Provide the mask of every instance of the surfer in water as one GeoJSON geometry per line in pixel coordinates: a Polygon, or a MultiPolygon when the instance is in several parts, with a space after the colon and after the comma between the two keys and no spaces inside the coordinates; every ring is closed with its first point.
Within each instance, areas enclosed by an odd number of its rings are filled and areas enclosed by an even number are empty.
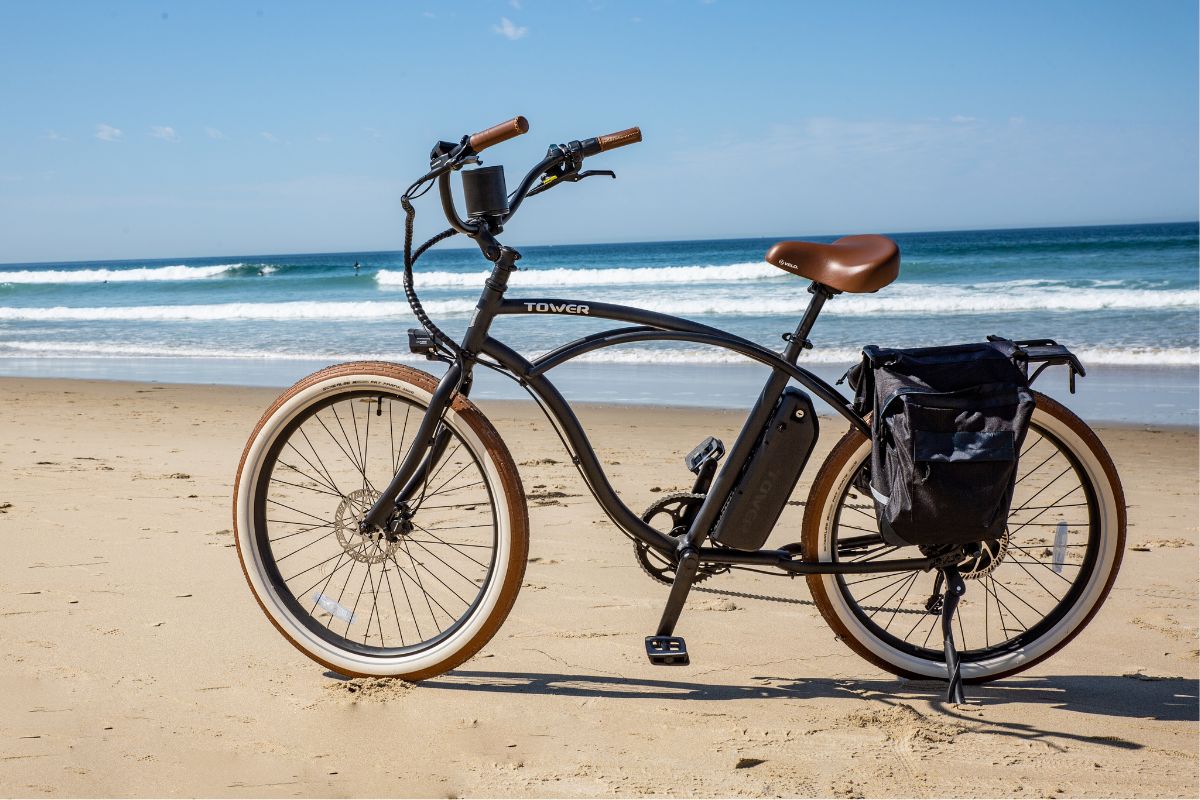
{"type": "Polygon", "coordinates": [[[356,275],[358,275],[360,271],[360,265],[358,261],[356,260],[353,267],[356,275]]]}

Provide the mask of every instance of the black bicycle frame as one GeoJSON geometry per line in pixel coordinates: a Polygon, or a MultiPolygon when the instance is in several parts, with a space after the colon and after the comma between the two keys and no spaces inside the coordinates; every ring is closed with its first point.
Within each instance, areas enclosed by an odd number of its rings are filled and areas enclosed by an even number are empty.
{"type": "Polygon", "coordinates": [[[926,559],[901,559],[855,562],[804,562],[787,550],[741,551],[729,548],[701,546],[720,513],[777,402],[790,380],[795,380],[833,408],[854,427],[869,437],[869,426],[837,390],[795,362],[810,344],[807,337],[825,301],[835,293],[817,282],[808,287],[813,299],[781,354],[741,337],[689,320],[627,306],[559,298],[504,299],[508,278],[515,267],[517,252],[503,246],[461,343],[465,356],[452,363],[436,388],[411,450],[390,484],[364,517],[364,525],[384,525],[391,514],[416,491],[422,475],[440,455],[439,425],[456,394],[469,394],[474,363],[482,356],[511,376],[536,397],[557,428],[588,487],[611,520],[624,532],[671,559],[686,546],[697,550],[703,563],[775,567],[792,574],[829,573],[870,573],[929,568],[933,563],[926,559]],[[728,349],[769,367],[772,371],[687,532],[676,539],[649,526],[623,502],[613,488],[583,428],[566,400],[546,376],[548,371],[586,353],[613,346],[644,341],[688,342],[728,349]],[[582,337],[531,361],[488,334],[497,315],[554,314],[608,319],[632,324],[582,337]]]}

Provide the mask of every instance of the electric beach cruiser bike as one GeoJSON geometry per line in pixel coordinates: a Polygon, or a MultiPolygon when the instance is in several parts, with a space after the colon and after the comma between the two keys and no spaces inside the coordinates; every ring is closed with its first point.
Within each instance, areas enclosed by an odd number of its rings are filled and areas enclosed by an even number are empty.
{"type": "Polygon", "coordinates": [[[311,658],[342,674],[419,680],[448,671],[480,651],[506,619],[522,583],[528,552],[528,514],[520,475],[502,438],[469,398],[475,369],[493,369],[518,381],[546,412],[593,495],[616,527],[633,540],[637,559],[651,576],[670,586],[659,627],[644,643],[652,664],[688,664],[687,644],[673,632],[689,591],[699,581],[744,569],[806,580],[816,606],[837,635],[857,653],[882,669],[910,678],[949,678],[951,699],[962,699],[961,684],[1012,675],[1050,657],[1082,630],[1101,606],[1117,574],[1125,538],[1125,503],[1114,464],[1094,432],[1060,403],[1027,388],[1027,366],[1065,365],[1073,382],[1084,370],[1070,350],[1050,340],[987,343],[911,352],[866,348],[865,363],[851,373],[854,401],[797,364],[822,306],[841,293],[876,292],[899,276],[899,249],[882,236],[851,236],[829,244],[783,241],[766,254],[768,262],[810,282],[808,307],[779,353],[708,325],[619,305],[575,299],[505,297],[520,254],[496,239],[527,198],[603,172],[582,170],[585,159],[642,140],[638,128],[551,147],[510,194],[500,166],[478,167],[480,152],[529,130],[523,117],[434,147],[429,170],[406,190],[404,290],[422,329],[409,330],[410,350],[449,365],[442,378],[393,362],[355,362],[328,367],[290,387],[261,418],[242,455],[234,495],[236,541],[243,569],[260,606],[282,635],[311,658]],[[684,459],[694,477],[691,491],[666,495],[640,516],[618,498],[585,432],[547,373],[577,356],[610,346],[651,341],[684,342],[728,349],[770,368],[770,374],[731,447],[710,436],[684,459]],[[472,238],[492,267],[461,342],[448,337],[427,317],[413,286],[413,265],[428,248],[457,233],[472,238]],[[623,323],[528,360],[489,334],[496,317],[519,314],[584,315],[623,323]],[[809,392],[827,404],[849,425],[811,481],[798,543],[762,549],[817,441],[818,421],[809,392]],[[450,228],[413,249],[414,200],[436,185],[450,228]],[[961,528],[995,487],[999,514],[962,536],[935,526],[946,507],[961,528]],[[935,391],[948,365],[955,376],[984,366],[995,374],[961,390],[935,391]],[[904,527],[925,494],[947,485],[924,518],[935,537],[904,527]],[[456,210],[450,177],[461,170],[467,219],[456,210]],[[950,485],[999,465],[1008,470],[1000,478],[950,485]],[[955,423],[950,429],[919,421],[921,414],[955,423]],[[900,388],[873,400],[894,377],[900,388]],[[901,486],[905,463],[915,478],[901,486]]]}

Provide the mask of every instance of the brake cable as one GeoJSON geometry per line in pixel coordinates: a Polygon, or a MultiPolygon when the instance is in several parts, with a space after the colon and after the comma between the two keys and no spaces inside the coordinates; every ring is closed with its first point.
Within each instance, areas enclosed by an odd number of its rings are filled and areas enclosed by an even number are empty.
{"type": "MultiPolygon", "coordinates": [[[[464,358],[465,352],[429,318],[415,291],[413,275],[413,266],[423,253],[435,245],[457,233],[455,229],[449,228],[435,235],[420,246],[414,254],[412,248],[415,214],[415,209],[411,202],[410,195],[407,191],[400,201],[406,215],[405,230],[403,286],[406,298],[416,318],[433,337],[436,342],[457,359],[464,358]]],[[[429,186],[414,196],[419,197],[427,191],[429,186]]]]}

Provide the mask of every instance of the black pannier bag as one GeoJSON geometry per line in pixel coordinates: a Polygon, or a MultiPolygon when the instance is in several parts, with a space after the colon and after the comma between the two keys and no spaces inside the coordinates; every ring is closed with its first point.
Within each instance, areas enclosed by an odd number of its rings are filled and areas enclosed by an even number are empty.
{"type": "Polygon", "coordinates": [[[902,350],[870,346],[863,349],[863,360],[848,373],[859,413],[873,412],[869,485],[883,538],[892,545],[958,545],[1002,537],[1014,492],[1019,455],[1036,402],[1028,386],[1026,354],[1011,342],[996,338],[984,343],[902,350]]]}

